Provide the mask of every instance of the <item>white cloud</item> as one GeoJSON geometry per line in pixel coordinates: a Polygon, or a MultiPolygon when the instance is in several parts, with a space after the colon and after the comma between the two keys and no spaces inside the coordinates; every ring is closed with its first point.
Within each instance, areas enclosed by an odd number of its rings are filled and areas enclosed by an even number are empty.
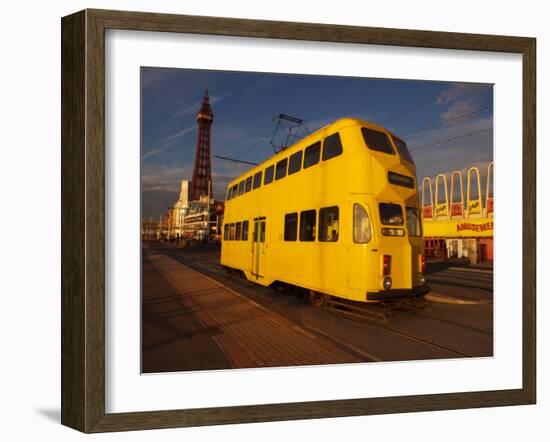
{"type": "Polygon", "coordinates": [[[438,105],[451,103],[463,96],[471,92],[477,91],[488,86],[487,84],[469,83],[454,83],[450,88],[440,93],[435,102],[438,105]]]}
{"type": "Polygon", "coordinates": [[[143,192],[148,191],[177,191],[180,187],[180,181],[186,179],[191,179],[193,170],[192,166],[179,167],[161,166],[144,166],[142,170],[141,183],[143,192]]]}
{"type": "Polygon", "coordinates": [[[174,146],[179,139],[183,137],[188,133],[192,131],[196,128],[196,124],[190,126],[179,131],[171,135],[166,137],[160,141],[158,148],[151,150],[142,155],[142,160],[158,154],[163,152],[174,146]]]}
{"type": "Polygon", "coordinates": [[[460,118],[465,118],[469,114],[471,114],[477,110],[478,106],[471,100],[467,99],[468,100],[458,100],[453,103],[445,112],[441,113],[441,118],[445,121],[450,120],[454,120],[460,118]]]}
{"type": "MultiPolygon", "coordinates": [[[[159,147],[150,150],[142,155],[142,159],[146,159],[152,156],[154,156],[167,150],[174,146],[178,140],[182,138],[189,133],[193,131],[197,128],[197,124],[193,122],[193,124],[176,132],[173,134],[165,137],[158,143],[159,147]]],[[[196,102],[190,105],[176,113],[175,116],[196,112],[200,109],[201,102],[196,102]]],[[[218,102],[230,95],[229,92],[218,96],[210,96],[210,100],[211,104],[218,102]]]]}
{"type": "MultiPolygon", "coordinates": [[[[191,180],[193,172],[193,165],[187,166],[144,166],[142,170],[141,183],[141,189],[143,193],[175,192],[179,191],[181,180],[191,180]]],[[[226,173],[212,172],[212,179],[215,199],[225,199],[225,190],[228,183],[251,167],[250,165],[231,163],[230,167],[223,167],[226,173]]],[[[172,204],[166,200],[166,204],[172,204]]]]}

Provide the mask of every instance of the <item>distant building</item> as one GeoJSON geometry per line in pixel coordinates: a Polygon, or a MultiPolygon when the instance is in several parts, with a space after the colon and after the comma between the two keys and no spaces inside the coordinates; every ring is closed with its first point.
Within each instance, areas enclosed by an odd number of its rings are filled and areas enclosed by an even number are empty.
{"type": "Polygon", "coordinates": [[[189,180],[181,180],[180,194],[178,200],[173,207],[169,209],[169,238],[174,239],[192,239],[202,241],[209,239],[217,230],[216,219],[214,216],[214,200],[209,200],[206,195],[202,196],[197,200],[191,200],[191,184],[189,180]]]}

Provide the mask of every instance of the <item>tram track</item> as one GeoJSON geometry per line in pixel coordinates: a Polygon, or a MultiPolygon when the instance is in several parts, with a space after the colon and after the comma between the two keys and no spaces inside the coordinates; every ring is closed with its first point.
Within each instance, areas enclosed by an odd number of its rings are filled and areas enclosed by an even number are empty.
{"type": "MultiPolygon", "coordinates": [[[[392,306],[387,305],[379,309],[375,306],[371,307],[367,305],[355,306],[355,310],[364,310],[366,314],[363,316],[334,308],[321,307],[328,311],[354,321],[358,323],[365,322],[399,335],[455,354],[462,357],[472,357],[476,356],[465,352],[459,351],[448,346],[439,344],[430,340],[408,333],[402,331],[390,326],[390,319],[392,315],[397,314],[402,316],[411,315],[424,318],[433,322],[440,322],[474,332],[492,336],[492,332],[475,327],[468,326],[460,323],[419,313],[425,307],[417,307],[414,303],[410,305],[410,309],[406,311],[401,311],[402,301],[397,308],[397,312],[392,306]],[[386,320],[371,319],[369,316],[379,316],[385,314],[386,320]],[[384,308],[389,310],[389,314],[376,311],[384,308]]],[[[345,308],[347,303],[337,301],[332,303],[345,308]]],[[[426,301],[425,308],[429,308],[430,301],[426,301]]]]}
{"type": "Polygon", "coordinates": [[[434,321],[440,322],[456,326],[476,332],[484,334],[491,336],[493,336],[493,332],[481,329],[481,328],[476,327],[472,327],[458,322],[440,318],[435,318],[431,316],[418,313],[413,313],[416,315],[429,320],[434,321]]]}
{"type": "MultiPolygon", "coordinates": [[[[377,306],[375,310],[382,310],[389,318],[387,323],[360,318],[354,318],[340,311],[322,310],[335,317],[343,317],[353,322],[355,326],[363,328],[377,329],[385,334],[407,340],[431,348],[435,351],[445,355],[444,357],[473,357],[480,356],[460,348],[454,348],[445,341],[437,342],[428,337],[413,333],[409,330],[392,327],[393,317],[399,317],[399,323],[407,322],[407,316],[421,318],[435,324],[439,323],[448,328],[454,328],[471,333],[490,337],[493,333],[458,322],[432,316],[422,313],[422,310],[417,308],[405,310],[399,310],[393,311],[391,307],[381,308],[377,306]]],[[[224,283],[229,282],[244,289],[251,290],[246,284],[247,281],[229,275],[219,266],[219,262],[214,255],[211,257],[198,254],[184,258],[181,253],[170,253],[172,257],[198,271],[208,274],[224,283]]],[[[336,337],[331,333],[324,332],[317,327],[311,327],[301,321],[299,325],[310,332],[336,343],[341,348],[348,346],[350,352],[356,354],[360,353],[369,360],[379,361],[386,359],[378,357],[371,352],[367,352],[336,337]]],[[[286,290],[279,291],[290,296],[290,291],[286,290]]],[[[289,312],[279,311],[287,317],[289,312]]],[[[275,307],[270,304],[270,308],[275,307]]]]}
{"type": "Polygon", "coordinates": [[[436,283],[454,286],[478,289],[489,291],[493,291],[493,273],[489,271],[482,271],[475,269],[450,268],[439,272],[428,273],[426,276],[428,283],[436,283]]]}
{"type": "MultiPolygon", "coordinates": [[[[433,322],[439,322],[475,332],[493,336],[492,332],[477,327],[473,327],[462,323],[442,318],[435,317],[421,313],[424,311],[432,311],[432,302],[424,299],[424,304],[416,302],[417,303],[410,303],[402,301],[396,304],[387,304],[383,307],[365,305],[363,308],[372,312],[374,309],[383,311],[373,311],[377,315],[385,315],[388,320],[380,322],[382,324],[389,323],[390,318],[395,315],[406,316],[414,316],[423,318],[433,322]],[[382,310],[386,308],[386,312],[382,310]]],[[[364,320],[372,322],[379,322],[375,320],[371,321],[366,316],[364,320]]],[[[356,308],[360,309],[361,305],[356,308]]]]}
{"type": "MultiPolygon", "coordinates": [[[[444,345],[439,344],[429,340],[421,338],[417,336],[407,333],[401,331],[383,324],[371,322],[369,325],[381,328],[394,334],[422,343],[422,344],[431,346],[438,349],[446,351],[450,353],[454,354],[459,357],[474,357],[474,355],[456,350],[444,345]]],[[[351,319],[346,316],[343,316],[349,319],[351,319]]],[[[358,323],[361,324],[360,320],[358,323]]]]}

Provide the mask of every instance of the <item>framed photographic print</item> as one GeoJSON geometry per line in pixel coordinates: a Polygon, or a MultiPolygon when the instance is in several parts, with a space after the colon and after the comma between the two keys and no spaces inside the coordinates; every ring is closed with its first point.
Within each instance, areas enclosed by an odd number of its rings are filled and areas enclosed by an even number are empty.
{"type": "Polygon", "coordinates": [[[85,432],[113,431],[527,404],[536,402],[535,312],[535,40],[530,38],[95,10],[84,10],[62,19],[62,423],[85,432]]]}

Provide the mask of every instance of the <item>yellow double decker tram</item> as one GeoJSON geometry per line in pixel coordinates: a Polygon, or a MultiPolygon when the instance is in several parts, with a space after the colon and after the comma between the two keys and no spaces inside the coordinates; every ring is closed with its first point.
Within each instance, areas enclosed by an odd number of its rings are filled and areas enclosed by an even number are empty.
{"type": "Polygon", "coordinates": [[[428,290],[424,276],[423,243],[414,163],[404,142],[384,128],[361,120],[348,118],[338,120],[308,136],[237,178],[227,187],[221,255],[222,266],[241,271],[247,279],[266,286],[280,282],[300,287],[312,292],[355,301],[377,301],[424,295],[428,290]]]}

